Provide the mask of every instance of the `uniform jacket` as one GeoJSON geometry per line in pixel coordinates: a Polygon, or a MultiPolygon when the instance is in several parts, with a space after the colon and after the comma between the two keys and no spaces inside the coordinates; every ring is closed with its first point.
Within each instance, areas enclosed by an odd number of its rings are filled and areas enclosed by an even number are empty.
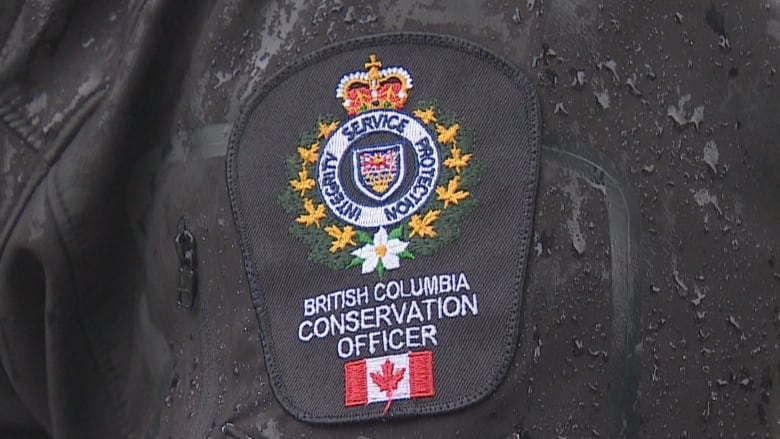
{"type": "Polygon", "coordinates": [[[0,8],[0,437],[39,438],[330,438],[753,437],[780,435],[780,228],[779,126],[780,2],[591,2],[575,0],[514,2],[179,1],[5,0],[0,8]],[[461,410],[442,414],[327,425],[299,421],[280,404],[271,387],[226,183],[226,153],[231,133],[256,89],[285,65],[328,44],[392,31],[431,32],[471,40],[519,68],[535,87],[541,110],[541,168],[516,347],[504,379],[489,396],[461,410]],[[175,242],[185,229],[195,244],[175,242]],[[181,269],[192,270],[197,280],[189,285],[181,269]],[[184,262],[184,252],[194,248],[194,261],[184,262]]]}

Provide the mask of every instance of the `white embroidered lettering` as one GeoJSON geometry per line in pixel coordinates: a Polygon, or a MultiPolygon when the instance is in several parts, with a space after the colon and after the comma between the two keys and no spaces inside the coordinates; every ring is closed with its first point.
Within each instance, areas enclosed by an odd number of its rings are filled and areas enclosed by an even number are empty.
{"type": "Polygon", "coordinates": [[[316,311],[318,314],[328,312],[327,300],[327,296],[318,296],[316,299],[316,311]]]}
{"type": "Polygon", "coordinates": [[[373,355],[376,351],[376,346],[380,344],[380,338],[379,338],[382,333],[376,332],[371,332],[369,335],[369,352],[373,355]]]}
{"type": "Polygon", "coordinates": [[[377,321],[377,326],[380,326],[383,322],[387,327],[392,325],[390,318],[391,311],[390,307],[386,306],[387,305],[377,306],[377,313],[376,317],[377,321]]]}
{"type": "Polygon", "coordinates": [[[420,343],[419,327],[410,327],[406,329],[406,346],[409,348],[417,348],[421,346],[420,343]]]}
{"type": "Polygon", "coordinates": [[[438,344],[436,339],[437,331],[435,325],[425,325],[421,327],[422,345],[427,346],[429,342],[431,345],[435,346],[438,344]]]}
{"type": "Polygon", "coordinates": [[[299,326],[298,335],[299,339],[304,342],[307,342],[311,340],[312,336],[311,327],[312,325],[310,321],[303,321],[299,326]],[[308,328],[308,333],[304,334],[304,332],[307,330],[304,328],[308,328]]]}
{"type": "Polygon", "coordinates": [[[444,303],[442,309],[445,316],[451,318],[459,316],[460,312],[460,300],[456,297],[449,296],[444,299],[444,303]]]}
{"type": "Polygon", "coordinates": [[[458,278],[458,282],[456,287],[456,291],[460,291],[464,289],[468,291],[472,290],[471,289],[467,279],[465,273],[460,273],[459,277],[458,278]]]}
{"type": "Polygon", "coordinates": [[[423,323],[424,319],[423,314],[422,314],[418,304],[416,301],[411,301],[409,311],[407,319],[407,323],[411,322],[412,320],[416,320],[423,323]]]}
{"type": "Polygon", "coordinates": [[[346,322],[345,329],[349,332],[357,332],[360,328],[359,311],[355,310],[350,310],[345,314],[345,318],[346,322]]]}
{"type": "Polygon", "coordinates": [[[374,298],[376,302],[383,302],[385,299],[384,291],[386,290],[386,286],[383,282],[378,282],[374,287],[374,298]]]}
{"type": "Polygon", "coordinates": [[[462,308],[462,312],[461,316],[467,316],[469,310],[471,313],[471,315],[478,315],[478,306],[476,293],[471,295],[470,299],[468,295],[462,295],[461,298],[462,308]]]}
{"type": "Polygon", "coordinates": [[[396,300],[402,295],[403,291],[402,284],[396,281],[390,281],[387,286],[387,297],[392,300],[396,300]]]}
{"type": "Polygon", "coordinates": [[[421,326],[413,326],[405,328],[395,328],[391,330],[374,331],[364,334],[358,334],[354,336],[340,338],[337,344],[337,355],[343,359],[357,357],[367,352],[372,355],[378,352],[387,352],[417,349],[438,345],[437,334],[437,329],[435,325],[430,324],[421,326]]]}
{"type": "Polygon", "coordinates": [[[317,338],[323,338],[327,336],[329,332],[329,319],[325,317],[321,317],[316,319],[313,326],[314,334],[317,338]]]}
{"type": "Polygon", "coordinates": [[[361,318],[360,323],[361,321],[361,328],[369,328],[374,327],[374,321],[376,314],[375,315],[376,309],[374,308],[365,308],[360,311],[361,318]]]}
{"type": "Polygon", "coordinates": [[[433,322],[441,320],[479,316],[478,293],[458,294],[472,291],[466,273],[450,273],[429,275],[403,280],[393,280],[378,282],[371,286],[354,287],[320,294],[303,299],[303,315],[310,318],[301,322],[298,328],[298,339],[303,342],[340,336],[336,346],[337,355],[342,358],[352,358],[367,354],[386,353],[434,346],[438,346],[438,328],[433,322]]]}
{"type": "Polygon", "coordinates": [[[393,340],[397,339],[403,336],[403,331],[397,328],[390,331],[390,342],[389,344],[392,350],[399,350],[403,348],[403,344],[399,341],[394,343],[393,340]]]}
{"type": "Polygon", "coordinates": [[[304,299],[304,316],[307,317],[311,316],[316,314],[315,300],[312,298],[308,298],[304,299]]]}
{"type": "Polygon", "coordinates": [[[348,337],[339,340],[337,349],[339,357],[343,359],[353,356],[353,348],[354,350],[352,339],[348,337]]]}

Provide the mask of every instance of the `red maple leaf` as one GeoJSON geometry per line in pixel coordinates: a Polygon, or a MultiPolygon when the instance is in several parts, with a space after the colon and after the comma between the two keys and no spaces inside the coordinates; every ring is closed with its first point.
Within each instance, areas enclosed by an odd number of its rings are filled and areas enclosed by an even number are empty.
{"type": "Polygon", "coordinates": [[[406,369],[402,368],[394,372],[394,364],[388,359],[382,364],[382,373],[380,374],[372,372],[370,374],[372,381],[378,386],[380,390],[386,393],[388,400],[383,412],[383,415],[388,413],[393,397],[393,393],[397,388],[399,383],[403,377],[406,369]]]}

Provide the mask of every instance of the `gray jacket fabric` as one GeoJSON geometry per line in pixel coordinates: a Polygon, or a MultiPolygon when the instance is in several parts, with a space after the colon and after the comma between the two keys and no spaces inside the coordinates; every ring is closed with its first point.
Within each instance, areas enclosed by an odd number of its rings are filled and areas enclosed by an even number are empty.
{"type": "Polygon", "coordinates": [[[319,1],[5,0],[0,7],[0,355],[0,437],[57,438],[308,438],[775,437],[780,433],[780,210],[779,87],[780,2],[589,2],[576,0],[513,2],[363,2],[319,1]],[[454,35],[486,47],[526,73],[536,86],[543,117],[541,174],[517,347],[508,372],[494,394],[462,410],[445,414],[324,426],[298,421],[279,404],[272,392],[230,205],[225,173],[225,154],[233,126],[258,86],[279,68],[318,48],[351,38],[400,30],[454,35]],[[186,228],[195,241],[196,274],[192,307],[180,304],[182,259],[175,239],[186,228]]]}

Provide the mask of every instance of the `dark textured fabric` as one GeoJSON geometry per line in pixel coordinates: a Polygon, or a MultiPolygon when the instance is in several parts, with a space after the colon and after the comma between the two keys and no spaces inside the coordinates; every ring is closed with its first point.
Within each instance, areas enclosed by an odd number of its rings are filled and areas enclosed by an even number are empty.
{"type": "Polygon", "coordinates": [[[0,355],[14,391],[29,410],[40,428],[52,437],[67,438],[141,436],[154,412],[147,403],[157,392],[143,353],[145,344],[136,324],[146,307],[142,301],[144,270],[134,232],[139,223],[129,223],[126,207],[133,190],[128,188],[135,162],[149,150],[164,148],[159,123],[168,119],[187,56],[171,57],[171,49],[187,55],[192,41],[185,31],[205,5],[177,12],[179,2],[94,2],[25,2],[3,47],[0,77],[0,132],[3,137],[3,177],[0,238],[0,355]],[[152,95],[155,104],[148,107],[152,95]]]}
{"type": "MultiPolygon", "coordinates": [[[[7,382],[0,376],[0,438],[379,438],[728,437],[778,437],[780,410],[777,334],[780,329],[778,239],[780,176],[778,68],[780,13],[777,2],[569,0],[520,2],[442,1],[68,0],[7,0],[0,8],[0,359],[7,382]],[[303,422],[287,412],[274,395],[231,210],[225,172],[227,140],[244,107],[270,75],[325,46],[355,38],[396,31],[445,33],[478,43],[522,70],[534,84],[543,118],[539,190],[515,351],[503,379],[489,396],[462,409],[434,415],[394,417],[404,401],[393,401],[387,418],[336,424],[303,422]],[[174,239],[185,225],[197,242],[195,301],[189,309],[178,305],[180,263],[174,239]]],[[[386,273],[417,269],[464,243],[480,225],[479,207],[461,220],[459,239],[386,273]]],[[[345,119],[330,80],[326,89],[318,89],[334,118],[345,119]]],[[[300,145],[285,144],[267,167],[277,172],[300,145]]],[[[289,250],[305,259],[310,246],[286,235],[289,250]]],[[[412,89],[407,107],[418,105],[425,82],[412,89]]],[[[338,72],[358,71],[367,60],[361,56],[338,72]]],[[[475,200],[490,201],[482,182],[475,187],[475,200]]],[[[312,263],[312,271],[334,274],[330,267],[312,263]]],[[[285,227],[295,224],[295,215],[283,210],[285,227]]],[[[311,110],[303,106],[283,126],[311,110]]],[[[386,66],[401,64],[378,54],[386,66]]],[[[306,130],[316,121],[306,115],[306,130]]],[[[464,130],[477,128],[461,119],[464,130]]]]}
{"type": "MultiPolygon", "coordinates": [[[[539,121],[536,97],[528,81],[517,70],[482,49],[456,39],[419,34],[398,34],[352,41],[312,54],[264,84],[237,126],[229,152],[228,179],[254,301],[261,326],[264,349],[274,391],[282,404],[299,419],[324,422],[381,418],[382,406],[344,407],[344,365],[347,361],[424,349],[433,350],[435,397],[394,402],[391,415],[437,413],[461,408],[487,396],[501,381],[514,352],[538,172],[539,121]],[[414,84],[405,110],[411,115],[412,102],[435,99],[441,116],[447,111],[458,113],[461,129],[472,128],[476,134],[473,158],[484,164],[482,179],[470,195],[478,201],[473,213],[462,222],[460,237],[431,255],[404,262],[398,270],[388,271],[380,284],[373,272],[362,276],[359,270],[345,271],[343,265],[335,270],[316,264],[288,230],[295,219],[283,211],[276,199],[290,183],[284,167],[284,157],[294,153],[301,134],[321,116],[343,110],[333,91],[341,76],[355,70],[362,71],[371,53],[381,57],[386,67],[402,66],[412,74],[414,84]],[[383,288],[391,281],[401,282],[409,295],[415,281],[419,290],[425,276],[464,273],[471,290],[461,292],[477,298],[478,314],[465,317],[428,319],[436,310],[425,314],[424,322],[393,324],[402,329],[430,322],[437,330],[436,344],[389,349],[387,345],[374,352],[355,352],[345,357],[344,331],[326,338],[303,341],[309,335],[304,322],[333,315],[337,319],[351,309],[363,312],[391,303],[412,306],[413,297],[384,300],[383,288]],[[304,317],[304,300],[351,287],[361,288],[371,297],[358,306],[337,309],[304,317]]],[[[345,346],[357,343],[352,337],[369,332],[370,321],[346,336],[345,346]]],[[[389,205],[405,193],[399,189],[385,204],[389,205]]],[[[350,130],[351,119],[344,118],[339,129],[350,130]]],[[[462,296],[454,292],[437,295],[439,299],[462,296]]],[[[388,220],[387,230],[404,224],[388,220]]],[[[450,147],[442,143],[437,147],[447,154],[450,147]]],[[[379,228],[368,228],[366,232],[373,235],[379,228]]],[[[320,139],[321,152],[328,140],[320,139]]],[[[383,322],[382,329],[392,329],[383,322]]]]}

